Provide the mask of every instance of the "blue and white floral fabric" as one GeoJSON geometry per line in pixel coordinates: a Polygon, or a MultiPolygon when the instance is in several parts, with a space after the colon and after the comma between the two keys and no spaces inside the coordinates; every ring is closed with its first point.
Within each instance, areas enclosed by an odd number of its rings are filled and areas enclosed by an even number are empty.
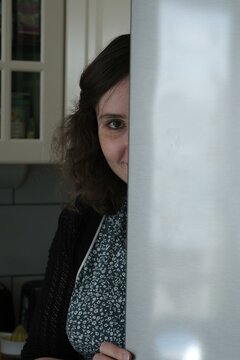
{"type": "Polygon", "coordinates": [[[126,246],[127,228],[126,224],[127,220],[127,206],[126,202],[117,214],[105,217],[102,224],[94,244],[77,277],[74,289],[72,295],[68,312],[66,329],[69,340],[74,349],[80,353],[87,360],[92,360],[95,353],[99,352],[100,343],[107,341],[114,343],[120,346],[124,346],[125,340],[125,314],[126,292],[126,246]]]}

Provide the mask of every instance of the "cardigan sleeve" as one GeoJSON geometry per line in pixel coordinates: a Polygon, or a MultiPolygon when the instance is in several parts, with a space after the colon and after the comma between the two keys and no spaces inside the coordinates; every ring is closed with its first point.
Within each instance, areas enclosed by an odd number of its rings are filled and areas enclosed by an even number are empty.
{"type": "Polygon", "coordinates": [[[76,270],[75,272],[73,261],[76,242],[81,241],[79,238],[83,224],[82,218],[76,210],[64,209],[60,216],[57,230],[50,248],[45,278],[40,301],[29,331],[29,335],[21,355],[21,360],[32,360],[41,357],[53,357],[66,360],[74,360],[80,358],[78,353],[73,349],[68,340],[66,333],[66,321],[69,304],[72,292],[75,282],[76,270]]]}

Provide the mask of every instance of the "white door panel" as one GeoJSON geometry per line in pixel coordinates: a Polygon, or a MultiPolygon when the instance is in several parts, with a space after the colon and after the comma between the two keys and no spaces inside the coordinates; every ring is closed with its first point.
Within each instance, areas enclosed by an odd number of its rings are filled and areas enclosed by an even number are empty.
{"type": "Polygon", "coordinates": [[[132,0],[131,105],[130,120],[129,199],[127,318],[127,347],[135,353],[137,360],[240,360],[240,205],[240,144],[240,47],[239,34],[240,2],[236,0],[201,0],[197,1],[177,0],[132,0]]]}

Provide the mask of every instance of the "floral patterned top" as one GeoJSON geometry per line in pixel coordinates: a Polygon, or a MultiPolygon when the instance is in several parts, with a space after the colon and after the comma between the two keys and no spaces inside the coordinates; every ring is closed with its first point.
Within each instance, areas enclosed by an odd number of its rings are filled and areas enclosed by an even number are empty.
{"type": "Polygon", "coordinates": [[[74,349],[87,360],[92,360],[95,353],[99,352],[99,348],[102,342],[108,341],[124,347],[125,339],[125,316],[126,294],[126,255],[127,217],[126,213],[127,205],[126,202],[117,214],[104,217],[87,255],[77,274],[75,285],[70,302],[67,319],[66,329],[69,340],[74,349]]]}

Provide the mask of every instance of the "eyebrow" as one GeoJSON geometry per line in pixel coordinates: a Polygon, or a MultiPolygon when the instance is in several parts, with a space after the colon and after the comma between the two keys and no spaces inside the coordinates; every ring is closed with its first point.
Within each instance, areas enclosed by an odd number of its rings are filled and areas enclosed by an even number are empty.
{"type": "Polygon", "coordinates": [[[126,115],[119,113],[121,114],[111,113],[105,113],[107,114],[103,114],[98,117],[98,120],[109,119],[117,119],[121,118],[126,119],[126,115]]]}

